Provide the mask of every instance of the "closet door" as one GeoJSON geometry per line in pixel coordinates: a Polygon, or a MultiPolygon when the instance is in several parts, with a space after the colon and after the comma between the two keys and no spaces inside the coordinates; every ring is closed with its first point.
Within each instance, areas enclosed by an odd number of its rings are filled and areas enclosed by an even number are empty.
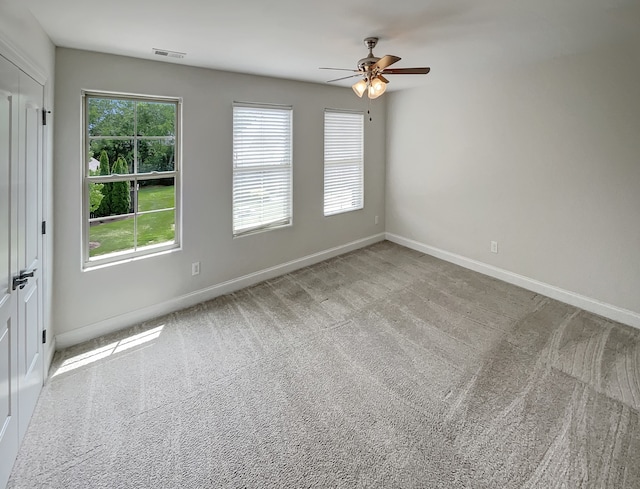
{"type": "Polygon", "coordinates": [[[25,433],[43,384],[42,303],[42,236],[41,232],[42,210],[42,173],[43,169],[42,134],[43,87],[0,55],[0,454],[0,489],[6,485],[21,441],[25,433]]]}
{"type": "Polygon", "coordinates": [[[0,487],[4,487],[8,479],[19,444],[18,405],[18,306],[17,295],[13,289],[13,277],[18,271],[17,235],[15,231],[18,219],[18,177],[14,172],[18,167],[18,143],[19,69],[0,56],[0,454],[0,487]]]}
{"type": "Polygon", "coordinates": [[[43,384],[42,301],[42,235],[41,231],[42,213],[42,124],[43,86],[24,73],[20,72],[19,130],[18,209],[18,277],[25,282],[16,289],[18,301],[18,379],[19,439],[23,438],[43,384]]]}

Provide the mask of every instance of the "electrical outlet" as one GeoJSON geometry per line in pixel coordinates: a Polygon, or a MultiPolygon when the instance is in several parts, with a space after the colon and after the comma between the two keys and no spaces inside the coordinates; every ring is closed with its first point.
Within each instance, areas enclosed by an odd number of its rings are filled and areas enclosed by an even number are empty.
{"type": "Polygon", "coordinates": [[[492,253],[498,253],[498,242],[496,241],[491,241],[490,245],[490,249],[492,253]]]}
{"type": "Polygon", "coordinates": [[[375,225],[379,224],[379,216],[376,215],[374,219],[374,224],[377,224],[375,225]]]}
{"type": "Polygon", "coordinates": [[[200,262],[196,262],[192,263],[192,276],[198,275],[200,272],[200,262]]]}

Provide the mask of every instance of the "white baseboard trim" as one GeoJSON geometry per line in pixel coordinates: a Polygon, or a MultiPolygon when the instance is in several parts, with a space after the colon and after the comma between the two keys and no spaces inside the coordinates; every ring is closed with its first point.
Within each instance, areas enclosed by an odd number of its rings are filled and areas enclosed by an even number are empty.
{"type": "Polygon", "coordinates": [[[93,339],[175,311],[183,309],[214,298],[258,283],[317,263],[331,258],[385,240],[385,234],[381,233],[354,241],[275,266],[230,280],[157,304],[106,319],[74,330],[56,335],[56,348],[61,349],[93,339]]]}
{"type": "Polygon", "coordinates": [[[521,287],[615,321],[640,329],[640,313],[622,308],[573,292],[518,274],[446,251],[400,236],[390,233],[386,233],[386,239],[390,241],[461,266],[521,287]]]}

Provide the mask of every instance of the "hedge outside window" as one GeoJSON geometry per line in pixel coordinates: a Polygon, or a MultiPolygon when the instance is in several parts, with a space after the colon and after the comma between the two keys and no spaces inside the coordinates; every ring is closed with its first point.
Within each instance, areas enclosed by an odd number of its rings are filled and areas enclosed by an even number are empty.
{"type": "Polygon", "coordinates": [[[84,188],[84,213],[85,219],[84,260],[85,266],[154,253],[179,246],[179,143],[180,99],[174,99],[84,92],[85,145],[84,188]]]}

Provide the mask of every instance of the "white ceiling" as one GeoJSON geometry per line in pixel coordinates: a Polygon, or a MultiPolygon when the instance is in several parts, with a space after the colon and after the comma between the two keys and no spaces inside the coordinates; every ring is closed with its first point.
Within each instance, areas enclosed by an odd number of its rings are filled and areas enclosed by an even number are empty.
{"type": "MultiPolygon", "coordinates": [[[[390,76],[389,90],[424,85],[431,77],[467,76],[516,64],[526,64],[592,48],[602,43],[631,42],[640,47],[640,0],[321,0],[312,2],[298,0],[21,0],[26,2],[34,15],[56,45],[230,71],[321,83],[344,73],[318,70],[321,66],[355,68],[357,61],[368,54],[362,41],[367,35],[381,38],[374,55],[394,54],[403,58],[394,67],[431,66],[430,75],[390,76]],[[152,54],[152,47],[188,53],[183,60],[168,60],[152,54]]],[[[355,80],[348,80],[337,84],[349,87],[355,80]]]]}

